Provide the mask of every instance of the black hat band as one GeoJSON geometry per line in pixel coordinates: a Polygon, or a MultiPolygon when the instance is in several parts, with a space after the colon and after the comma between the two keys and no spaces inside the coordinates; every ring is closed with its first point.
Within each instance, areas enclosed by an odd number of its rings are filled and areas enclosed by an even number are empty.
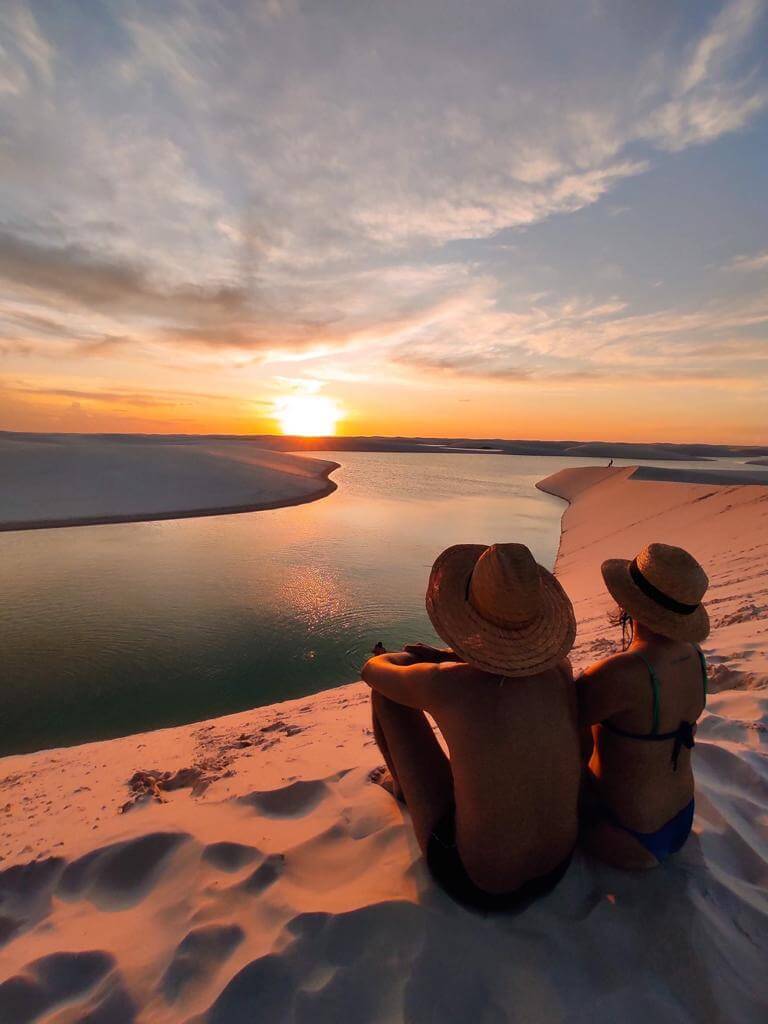
{"type": "Polygon", "coordinates": [[[683,615],[691,615],[700,608],[700,604],[691,605],[676,601],[654,586],[642,573],[637,564],[636,558],[629,564],[629,573],[634,583],[646,596],[665,609],[683,615]]]}

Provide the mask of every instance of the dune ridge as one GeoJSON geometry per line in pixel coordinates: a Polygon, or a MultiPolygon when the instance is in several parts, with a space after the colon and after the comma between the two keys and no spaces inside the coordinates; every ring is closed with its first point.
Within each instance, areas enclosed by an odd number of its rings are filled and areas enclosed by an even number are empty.
{"type": "Polygon", "coordinates": [[[564,471],[541,485],[568,500],[556,570],[575,600],[579,624],[575,667],[613,648],[616,632],[604,629],[608,602],[599,585],[598,565],[604,555],[628,555],[648,540],[685,541],[710,571],[713,633],[706,646],[714,692],[694,749],[698,789],[694,835],[674,862],[650,874],[629,876],[577,856],[557,890],[518,916],[485,917],[462,910],[432,885],[400,805],[367,778],[380,760],[370,730],[367,689],[362,683],[213,721],[77,747],[4,758],[0,768],[0,1022],[182,1024],[309,1024],[566,1022],[570,1024],[717,1022],[753,1024],[768,1014],[765,956],[768,945],[768,712],[765,652],[768,597],[768,491],[762,487],[729,487],[636,480],[629,469],[564,471]]]}

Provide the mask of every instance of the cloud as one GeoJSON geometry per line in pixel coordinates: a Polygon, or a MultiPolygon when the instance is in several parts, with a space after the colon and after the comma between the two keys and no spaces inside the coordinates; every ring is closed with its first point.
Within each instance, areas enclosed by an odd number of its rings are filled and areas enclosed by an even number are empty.
{"type": "MultiPolygon", "coordinates": [[[[195,407],[201,403],[226,403],[231,399],[226,395],[201,392],[171,391],[157,391],[147,390],[138,392],[127,388],[110,389],[106,388],[101,389],[73,388],[40,385],[22,381],[4,380],[0,378],[0,389],[6,393],[11,392],[17,395],[41,398],[64,398],[71,399],[79,403],[95,403],[101,405],[121,404],[133,407],[162,409],[183,406],[195,407]]],[[[266,400],[248,400],[253,405],[265,406],[270,405],[266,400]]]]}
{"type": "Polygon", "coordinates": [[[749,255],[737,255],[722,269],[751,272],[755,271],[768,270],[768,250],[749,255]]]}
{"type": "Polygon", "coordinates": [[[470,308],[464,318],[430,334],[396,346],[391,357],[395,365],[432,370],[456,377],[551,384],[632,379],[638,383],[707,382],[713,385],[733,380],[752,387],[764,387],[768,366],[768,293],[746,302],[716,300],[693,312],[665,311],[633,315],[621,300],[597,304],[587,299],[571,299],[517,311],[504,310],[491,303],[480,313],[470,308]]]}
{"type": "Polygon", "coordinates": [[[706,32],[692,44],[675,80],[671,84],[671,96],[648,114],[641,134],[662,148],[676,152],[692,145],[711,141],[725,134],[739,130],[768,104],[768,91],[763,81],[739,64],[738,59],[759,34],[758,27],[765,17],[765,7],[762,0],[730,0],[712,19],[706,32]]]}
{"type": "Polygon", "coordinates": [[[106,258],[90,252],[80,245],[51,246],[0,231],[0,278],[13,284],[17,290],[42,296],[46,300],[64,301],[89,308],[139,312],[143,315],[166,315],[181,311],[203,318],[218,318],[242,313],[246,304],[244,291],[235,287],[206,289],[189,286],[184,288],[165,287],[159,282],[153,283],[144,269],[123,260],[106,258]]]}
{"type": "MultiPolygon", "coordinates": [[[[118,258],[108,258],[79,245],[53,246],[0,231],[0,278],[13,293],[0,301],[0,326],[4,325],[6,338],[73,343],[71,350],[81,355],[101,355],[119,348],[164,347],[248,355],[338,350],[375,336],[380,339],[396,335],[426,318],[437,318],[458,283],[467,281],[467,270],[460,265],[396,266],[316,276],[313,280],[288,283],[281,289],[271,289],[268,282],[249,289],[242,285],[207,289],[191,284],[168,286],[150,276],[149,269],[118,258]]],[[[60,344],[51,351],[62,354],[60,344]]]]}
{"type": "Polygon", "coordinates": [[[19,95],[32,85],[35,78],[48,83],[52,81],[54,52],[49,42],[41,33],[33,13],[22,3],[15,0],[6,0],[0,10],[0,27],[3,31],[0,49],[0,94],[19,95]]]}
{"type": "MultiPolygon", "coordinates": [[[[757,0],[730,0],[711,13],[687,5],[543,4],[524,18],[514,5],[488,0],[472,7],[450,0],[393,1],[389,4],[209,4],[200,0],[136,3],[67,11],[66,30],[50,6],[3,5],[6,76],[0,90],[5,142],[0,148],[4,188],[0,228],[0,347],[15,359],[119,360],[121,365],[229,368],[310,363],[319,380],[333,373],[331,356],[343,352],[346,372],[356,374],[363,359],[405,373],[407,366],[501,380],[603,380],[615,365],[655,376],[672,351],[685,353],[688,373],[704,379],[729,343],[749,367],[761,360],[741,335],[764,330],[764,299],[684,296],[662,308],[617,278],[577,284],[579,263],[602,243],[601,267],[620,264],[625,254],[588,233],[548,254],[535,247],[547,224],[603,204],[630,214],[645,192],[625,203],[628,184],[687,147],[719,139],[754,122],[767,100],[764,57],[758,48],[765,6],[757,0]]],[[[733,258],[733,270],[763,269],[765,253],[733,258]]]]}
{"type": "MultiPolygon", "coordinates": [[[[266,21],[260,8],[220,7],[214,20],[208,5],[192,1],[161,6],[138,3],[110,25],[109,46],[88,50],[92,66],[81,67],[71,38],[61,48],[60,81],[28,98],[27,119],[12,121],[7,164],[49,186],[65,234],[92,245],[95,237],[129,257],[158,263],[160,271],[188,277],[193,268],[227,280],[253,245],[275,270],[373,258],[398,247],[488,236],[502,229],[529,225],[592,205],[624,179],[643,173],[651,163],[626,150],[642,139],[664,149],[680,149],[739,128],[761,108],[765,87],[732,65],[760,20],[760,3],[738,0],[724,7],[699,36],[683,47],[669,40],[610,38],[611,61],[602,52],[599,28],[587,14],[561,20],[573,51],[590,53],[582,64],[563,62],[556,76],[546,76],[536,55],[549,50],[559,19],[519,25],[512,11],[489,2],[470,21],[459,8],[425,1],[417,6],[396,3],[390,17],[370,6],[351,19],[344,3],[299,9],[288,3],[266,21]],[[95,224],[111,219],[119,229],[108,240],[95,224]]],[[[21,26],[12,35],[28,49],[21,26]]]]}
{"type": "Polygon", "coordinates": [[[680,74],[680,87],[683,92],[689,93],[720,73],[724,64],[738,54],[739,49],[749,37],[764,12],[763,0],[730,0],[713,18],[708,30],[694,45],[691,58],[680,74]]]}

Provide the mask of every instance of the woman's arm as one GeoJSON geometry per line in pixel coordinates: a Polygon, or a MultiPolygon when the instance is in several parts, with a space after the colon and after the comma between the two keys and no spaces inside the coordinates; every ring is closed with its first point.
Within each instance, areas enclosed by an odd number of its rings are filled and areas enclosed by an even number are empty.
{"type": "Polygon", "coordinates": [[[590,727],[626,710],[631,706],[631,693],[625,682],[618,659],[613,658],[591,665],[576,681],[580,728],[590,727]]]}

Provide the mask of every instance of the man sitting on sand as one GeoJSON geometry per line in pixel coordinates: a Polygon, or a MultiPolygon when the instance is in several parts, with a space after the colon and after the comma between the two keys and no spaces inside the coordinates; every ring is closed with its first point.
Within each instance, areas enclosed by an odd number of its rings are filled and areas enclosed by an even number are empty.
{"type": "Polygon", "coordinates": [[[437,634],[452,647],[448,652],[417,644],[398,653],[375,656],[366,663],[361,677],[371,686],[374,734],[392,776],[393,792],[407,804],[415,834],[433,876],[457,901],[482,910],[518,909],[554,888],[567,870],[576,841],[580,766],[575,689],[568,655],[576,635],[572,604],[553,575],[538,564],[524,544],[456,545],[443,552],[434,564],[427,589],[427,610],[437,634]],[[450,751],[450,761],[436,738],[425,711],[436,721],[450,751]]]}

